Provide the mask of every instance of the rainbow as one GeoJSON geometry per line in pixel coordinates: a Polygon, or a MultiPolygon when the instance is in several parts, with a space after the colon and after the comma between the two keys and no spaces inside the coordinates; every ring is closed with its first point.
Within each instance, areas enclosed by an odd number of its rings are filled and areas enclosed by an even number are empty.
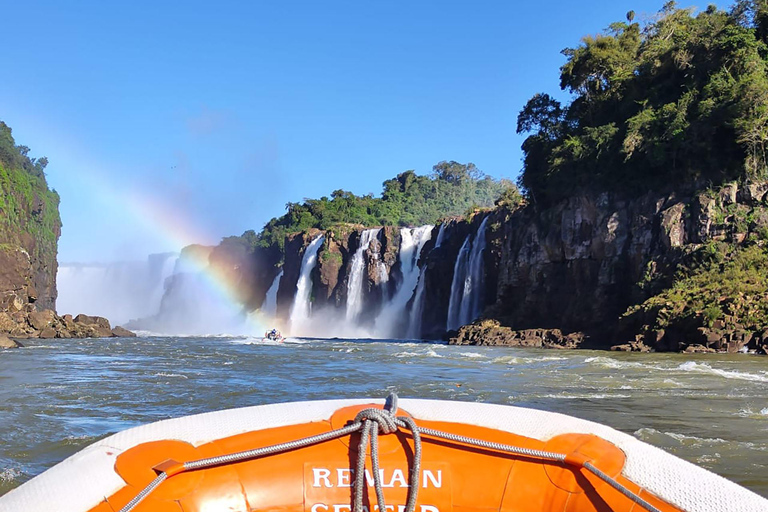
{"type": "MultiPolygon", "coordinates": [[[[194,244],[214,245],[217,237],[211,233],[205,232],[189,220],[189,217],[171,203],[153,197],[145,192],[140,193],[128,189],[118,190],[110,183],[105,181],[101,172],[92,172],[87,174],[87,179],[79,180],[99,192],[93,195],[103,206],[132,221],[148,232],[167,242],[167,246],[178,252],[184,247],[194,244]]],[[[243,314],[243,305],[237,300],[235,291],[224,275],[208,264],[208,253],[190,251],[184,255],[184,264],[203,278],[206,290],[214,301],[226,311],[230,319],[243,318],[243,325],[237,331],[228,333],[261,336],[267,325],[273,325],[272,319],[268,319],[259,314],[243,314]]],[[[212,332],[209,334],[225,334],[212,332]]]]}

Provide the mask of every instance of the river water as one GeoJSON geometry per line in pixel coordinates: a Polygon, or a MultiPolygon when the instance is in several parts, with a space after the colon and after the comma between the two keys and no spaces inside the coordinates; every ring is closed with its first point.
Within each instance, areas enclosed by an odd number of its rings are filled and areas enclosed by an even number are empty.
{"type": "Polygon", "coordinates": [[[289,340],[281,344],[265,344],[258,340],[219,337],[199,338],[143,337],[128,339],[30,340],[24,349],[0,351],[0,496],[92,442],[119,430],[167,418],[221,409],[289,401],[336,398],[382,397],[395,390],[401,396],[508,404],[560,412],[609,425],[722,475],[768,498],[768,358],[745,355],[642,354],[462,346],[371,340],[289,340]]]}

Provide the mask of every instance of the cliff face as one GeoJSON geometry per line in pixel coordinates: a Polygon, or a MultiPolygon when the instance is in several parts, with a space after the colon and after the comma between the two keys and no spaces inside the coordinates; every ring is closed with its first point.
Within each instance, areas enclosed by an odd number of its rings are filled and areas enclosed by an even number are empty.
{"type": "Polygon", "coordinates": [[[719,240],[734,248],[750,243],[761,244],[768,225],[768,212],[765,208],[768,184],[760,182],[742,186],[732,183],[715,190],[696,194],[650,193],[630,199],[605,193],[573,197],[547,210],[539,211],[530,206],[513,213],[492,236],[501,251],[498,267],[498,287],[495,303],[486,310],[486,315],[497,318],[514,329],[555,328],[568,332],[581,331],[591,334],[596,342],[604,346],[621,341],[648,341],[653,348],[676,350],[701,341],[702,323],[694,319],[687,329],[650,332],[649,319],[625,314],[631,308],[671,285],[676,271],[686,264],[703,245],[719,240]]]}
{"type": "Polygon", "coordinates": [[[15,145],[10,128],[0,121],[0,269],[0,296],[0,311],[15,313],[54,308],[56,299],[57,243],[60,235],[61,223],[58,210],[59,198],[55,191],[49,191],[43,170],[48,160],[41,159],[37,161],[26,156],[27,148],[15,145]]]}
{"type": "MultiPolygon", "coordinates": [[[[634,350],[728,349],[759,349],[768,342],[768,311],[763,300],[768,294],[768,276],[764,289],[752,287],[747,294],[734,287],[716,289],[717,308],[675,295],[665,298],[684,278],[707,279],[726,271],[734,254],[739,255],[735,262],[768,275],[768,254],[763,249],[768,239],[768,182],[740,186],[734,183],[700,193],[648,193],[634,198],[607,193],[575,196],[542,211],[531,205],[479,211],[469,218],[452,218],[435,227],[412,228],[340,226],[324,231],[315,229],[287,236],[282,254],[220,246],[205,254],[212,271],[234,286],[246,310],[262,307],[276,276],[282,271],[275,304],[266,309],[277,312],[274,322],[289,329],[299,281],[305,282],[301,321],[303,334],[442,339],[452,336],[455,343],[483,343],[492,337],[495,344],[569,347],[586,346],[606,348],[615,345],[634,350]],[[724,250],[720,267],[706,267],[706,256],[724,250]],[[475,330],[465,326],[478,319],[475,330]]],[[[696,287],[691,294],[706,295],[696,287]]]]}

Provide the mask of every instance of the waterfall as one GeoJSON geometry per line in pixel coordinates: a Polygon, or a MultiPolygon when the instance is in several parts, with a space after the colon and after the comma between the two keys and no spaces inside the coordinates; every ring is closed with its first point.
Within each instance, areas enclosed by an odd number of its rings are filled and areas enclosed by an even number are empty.
{"type": "Polygon", "coordinates": [[[443,221],[440,225],[437,236],[435,245],[433,249],[435,249],[441,246],[443,242],[445,234],[445,227],[447,223],[443,221]]]}
{"type": "Polygon", "coordinates": [[[159,309],[167,278],[172,274],[178,255],[169,253],[149,255],[145,261],[118,262],[98,264],[71,264],[63,263],[59,265],[57,277],[58,296],[55,309],[61,314],[69,313],[74,315],[81,313],[106,317],[114,324],[121,325],[132,319],[155,314],[159,309]]]}
{"type": "Polygon", "coordinates": [[[350,273],[347,288],[346,318],[348,322],[355,322],[362,309],[363,285],[364,278],[366,271],[365,253],[368,249],[372,240],[378,236],[380,228],[376,229],[368,229],[363,231],[360,238],[360,244],[352,259],[350,273]]]}
{"type": "Polygon", "coordinates": [[[389,275],[386,264],[380,260],[376,263],[379,287],[381,291],[382,299],[382,303],[383,303],[389,300],[389,290],[387,285],[389,280],[389,275]]]}
{"type": "MultiPolygon", "coordinates": [[[[414,298],[410,313],[409,326],[407,336],[411,339],[419,339],[421,336],[421,330],[424,302],[425,283],[426,279],[425,273],[426,269],[426,264],[421,267],[418,279],[418,284],[414,296],[414,298]]],[[[443,243],[445,235],[445,229],[447,222],[442,222],[439,228],[435,244],[433,250],[439,248],[443,243]]]]}
{"type": "Polygon", "coordinates": [[[446,330],[456,330],[461,325],[459,317],[463,293],[464,283],[470,250],[470,239],[471,235],[468,234],[458,253],[454,268],[447,318],[446,330]]]}
{"type": "Polygon", "coordinates": [[[179,259],[178,255],[173,254],[166,257],[163,261],[161,273],[154,290],[153,290],[148,308],[153,314],[159,311],[166,288],[167,280],[174,274],[177,263],[179,259]]]}
{"type": "Polygon", "coordinates": [[[482,311],[483,304],[484,282],[484,262],[483,255],[486,245],[486,239],[485,234],[488,217],[486,216],[479,227],[474,240],[469,260],[468,272],[465,278],[460,311],[460,325],[464,325],[470,323],[478,317],[482,311]]]}
{"type": "Polygon", "coordinates": [[[471,234],[467,236],[457,256],[452,283],[446,328],[448,330],[457,330],[460,326],[470,323],[479,316],[483,308],[484,278],[484,264],[483,255],[486,245],[485,233],[488,217],[486,217],[480,225],[472,243],[470,243],[471,234]]]}
{"type": "Polygon", "coordinates": [[[315,266],[317,261],[317,254],[324,240],[324,236],[319,236],[310,243],[305,250],[302,260],[299,279],[298,279],[296,292],[290,314],[290,321],[291,329],[295,332],[301,329],[304,323],[309,319],[311,312],[311,294],[312,288],[311,273],[315,266]]]}
{"type": "Polygon", "coordinates": [[[424,296],[426,276],[425,277],[426,264],[424,264],[421,269],[419,274],[418,283],[414,297],[413,303],[411,309],[409,321],[409,326],[407,336],[411,339],[417,339],[421,337],[421,327],[424,303],[424,296]]]}
{"type": "Polygon", "coordinates": [[[431,233],[434,226],[426,225],[416,228],[401,228],[401,241],[399,253],[399,257],[402,280],[391,300],[387,302],[376,319],[376,333],[387,336],[396,336],[404,334],[407,328],[403,319],[410,319],[405,316],[407,304],[413,296],[419,279],[420,272],[417,264],[420,253],[427,241],[431,240],[431,233]]]}
{"type": "Polygon", "coordinates": [[[272,318],[276,316],[277,302],[277,293],[279,286],[279,282],[283,275],[283,270],[281,270],[275,278],[269,289],[267,290],[263,305],[259,310],[266,316],[272,318]]]}

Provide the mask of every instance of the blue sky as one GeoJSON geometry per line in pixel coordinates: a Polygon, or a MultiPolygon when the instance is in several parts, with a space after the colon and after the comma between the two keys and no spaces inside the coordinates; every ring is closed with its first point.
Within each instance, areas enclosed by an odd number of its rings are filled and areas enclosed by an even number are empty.
{"type": "Polygon", "coordinates": [[[582,36],[599,32],[611,22],[623,20],[628,9],[649,17],[660,9],[664,1],[513,1],[200,2],[37,2],[31,0],[4,4],[2,75],[0,79],[0,118],[13,128],[16,142],[30,147],[32,156],[49,156],[48,183],[60,193],[63,227],[59,250],[60,262],[140,259],[153,252],[177,250],[186,242],[217,243],[221,237],[255,229],[284,212],[285,202],[326,195],[339,187],[360,194],[381,192],[381,182],[409,168],[426,175],[439,160],[471,161],[489,175],[516,179],[521,166],[521,137],[515,134],[516,115],[535,92],[561,93],[558,88],[562,48],[577,45],[582,36]]]}

